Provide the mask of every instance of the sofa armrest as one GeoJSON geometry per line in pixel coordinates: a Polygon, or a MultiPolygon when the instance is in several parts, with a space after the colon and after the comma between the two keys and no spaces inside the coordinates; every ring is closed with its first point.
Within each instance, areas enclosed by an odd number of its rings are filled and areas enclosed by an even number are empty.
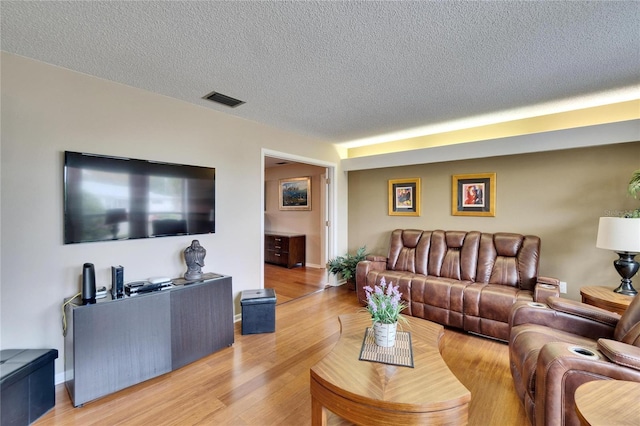
{"type": "Polygon", "coordinates": [[[386,258],[381,256],[373,256],[369,255],[365,260],[358,263],[356,267],[356,291],[358,299],[361,304],[366,304],[366,296],[364,288],[367,284],[366,278],[369,272],[373,270],[385,270],[387,265],[386,258]]]}
{"type": "Polygon", "coordinates": [[[560,287],[559,286],[560,281],[558,279],[549,277],[538,277],[537,279],[537,283],[552,285],[556,287],[560,287]]]}
{"type": "Polygon", "coordinates": [[[540,424],[577,424],[574,395],[577,388],[582,384],[590,381],[612,379],[617,380],[640,381],[640,371],[611,362],[601,353],[593,347],[582,351],[574,345],[562,342],[552,342],[544,345],[540,351],[537,362],[535,384],[535,419],[540,424]]]}
{"type": "Polygon", "coordinates": [[[383,263],[386,268],[387,259],[388,261],[387,257],[376,255],[367,255],[366,258],[366,260],[377,263],[379,262],[383,262],[383,263]]]}
{"type": "Polygon", "coordinates": [[[385,270],[387,263],[387,258],[380,256],[373,256],[369,255],[365,260],[358,262],[356,269],[356,284],[362,284],[362,286],[366,286],[366,277],[369,271],[376,270],[385,270]]]}
{"type": "Polygon", "coordinates": [[[611,362],[638,370],[640,370],[640,347],[633,346],[619,341],[607,339],[598,339],[598,348],[611,362]]]}
{"type": "MultiPolygon", "coordinates": [[[[615,324],[608,323],[603,321],[597,321],[585,315],[577,315],[553,309],[549,305],[537,302],[532,302],[520,301],[513,305],[510,313],[509,322],[510,329],[519,325],[526,324],[536,324],[559,330],[568,332],[592,339],[605,338],[612,338],[615,330],[615,324]]],[[[558,297],[549,297],[547,301],[555,301],[560,300],[572,302],[558,297]]],[[[618,315],[605,311],[603,311],[609,314],[618,315]]],[[[589,308],[584,307],[585,311],[589,308]]],[[[594,307],[590,308],[599,309],[594,307]]]]}
{"type": "Polygon", "coordinates": [[[620,319],[620,315],[594,306],[568,299],[557,297],[552,297],[547,299],[547,303],[551,309],[569,314],[578,316],[615,327],[620,319]]]}
{"type": "Polygon", "coordinates": [[[560,293],[559,286],[560,281],[554,278],[544,277],[538,277],[534,291],[533,297],[535,302],[545,302],[548,297],[559,297],[560,293]]]}

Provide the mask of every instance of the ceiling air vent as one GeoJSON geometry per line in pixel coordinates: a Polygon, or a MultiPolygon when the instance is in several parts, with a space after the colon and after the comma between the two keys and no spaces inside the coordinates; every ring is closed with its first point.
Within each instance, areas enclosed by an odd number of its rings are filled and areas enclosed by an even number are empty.
{"type": "Polygon", "coordinates": [[[222,94],[214,91],[204,97],[205,99],[225,105],[231,107],[236,107],[246,102],[227,96],[222,94]]]}

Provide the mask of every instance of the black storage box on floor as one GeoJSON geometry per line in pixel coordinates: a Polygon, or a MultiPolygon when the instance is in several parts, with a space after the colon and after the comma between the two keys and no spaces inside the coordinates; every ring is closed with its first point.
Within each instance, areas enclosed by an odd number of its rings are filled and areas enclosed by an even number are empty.
{"type": "Polygon", "coordinates": [[[242,324],[242,335],[249,334],[268,333],[275,332],[275,311],[276,297],[274,289],[262,289],[260,290],[247,290],[241,292],[242,324]]]}
{"type": "Polygon", "coordinates": [[[0,351],[0,422],[1,426],[10,425],[29,425],[55,406],[54,361],[58,356],[58,351],[54,349],[11,349],[0,351]]]}

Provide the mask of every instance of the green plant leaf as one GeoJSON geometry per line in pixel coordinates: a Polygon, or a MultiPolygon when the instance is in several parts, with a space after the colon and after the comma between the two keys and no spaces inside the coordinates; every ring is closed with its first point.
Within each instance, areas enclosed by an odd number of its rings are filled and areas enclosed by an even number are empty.
{"type": "Polygon", "coordinates": [[[358,248],[355,255],[348,254],[331,259],[327,263],[327,268],[330,274],[341,275],[346,281],[356,277],[356,273],[357,265],[360,261],[365,260],[367,255],[365,246],[358,248]]]}
{"type": "Polygon", "coordinates": [[[632,196],[633,198],[637,199],[640,192],[640,169],[639,169],[635,171],[634,171],[628,185],[628,194],[632,196]]]}

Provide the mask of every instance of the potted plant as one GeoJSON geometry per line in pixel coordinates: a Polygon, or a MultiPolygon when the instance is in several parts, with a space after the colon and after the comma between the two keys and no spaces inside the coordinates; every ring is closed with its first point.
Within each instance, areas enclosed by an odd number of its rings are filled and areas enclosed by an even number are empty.
{"type": "MultiPolygon", "coordinates": [[[[628,186],[627,190],[629,195],[637,200],[640,193],[640,168],[639,170],[634,171],[630,180],[628,186]]],[[[625,213],[625,217],[630,218],[640,218],[640,208],[636,209],[625,213]]]]}
{"type": "Polygon", "coordinates": [[[357,265],[360,261],[365,260],[367,255],[365,246],[358,248],[354,256],[348,253],[346,255],[337,257],[328,261],[327,266],[328,272],[335,275],[339,275],[344,279],[345,279],[350,289],[355,290],[355,285],[356,269],[357,265]]]}
{"type": "Polygon", "coordinates": [[[375,342],[378,346],[391,347],[395,345],[395,340],[398,320],[405,320],[400,314],[407,306],[401,299],[401,294],[399,291],[399,286],[394,287],[392,281],[387,285],[384,277],[381,278],[379,287],[377,284],[373,289],[369,285],[364,288],[366,295],[367,305],[366,309],[371,315],[373,321],[373,325],[375,342]]]}

